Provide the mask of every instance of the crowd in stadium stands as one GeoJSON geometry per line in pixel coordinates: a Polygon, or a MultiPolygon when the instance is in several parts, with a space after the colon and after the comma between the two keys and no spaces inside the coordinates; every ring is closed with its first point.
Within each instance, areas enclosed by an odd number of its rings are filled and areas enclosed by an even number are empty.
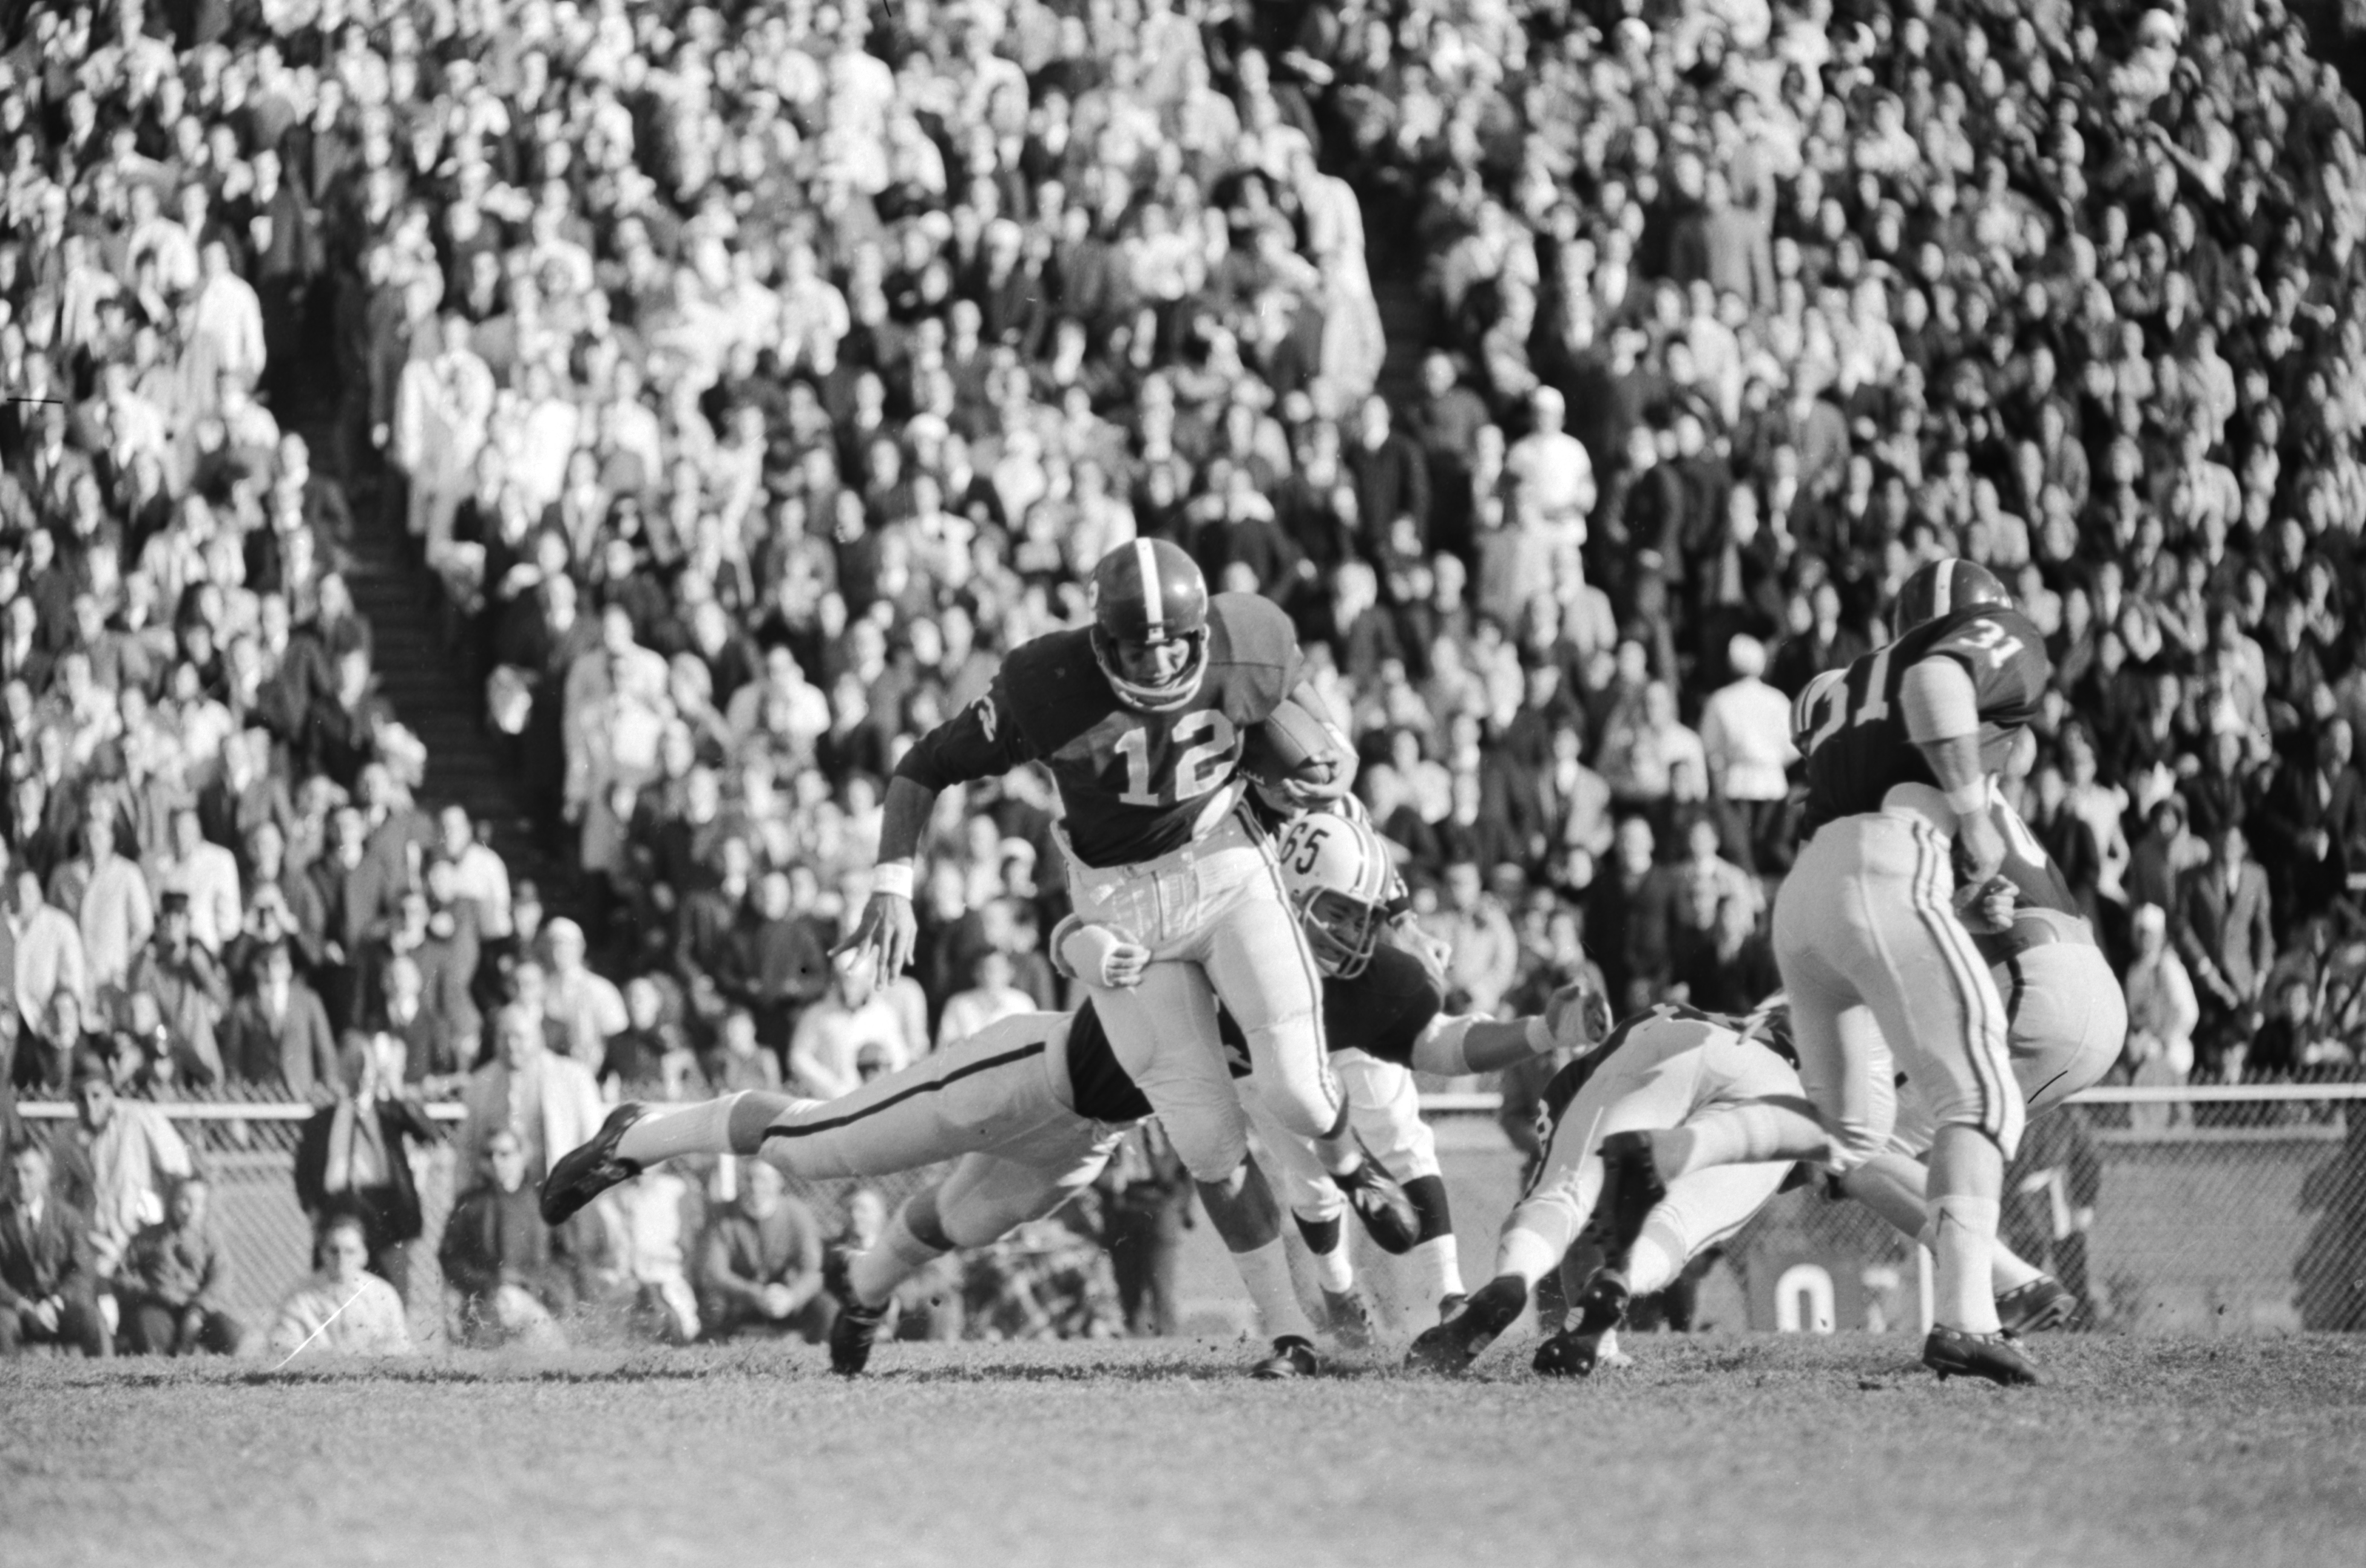
{"type": "MultiPolygon", "coordinates": [[[[421,1100],[460,1099],[464,1187],[440,1259],[471,1336],[539,1337],[600,1278],[674,1337],[760,1325],[815,1333],[820,1222],[763,1170],[728,1189],[651,1181],[554,1239],[530,1190],[613,1099],[783,1086],[827,1097],[1057,994],[1042,940],[1065,907],[1048,786],[1030,775],[945,795],[928,851],[917,973],[876,993],[826,957],[867,884],[884,780],[911,739],[980,695],[1004,651],[1081,612],[1080,579],[1110,545],[1155,535],[1288,610],[1366,758],[1361,785],[1449,960],[1455,1008],[1521,1009],[1592,961],[1621,1009],[1670,996],[1738,1009],[1774,985],[1763,919],[1793,834],[1792,694],[1877,642],[1891,591],[1919,561],[1958,553],[1993,567],[2049,639],[2056,689],[2009,785],[2128,975],[2136,1082],[2286,1080],[2348,1072],[2366,1034],[2356,951],[2366,830],[2354,739],[2366,718],[2366,164],[2358,107],[2278,0],[2022,6],[1997,0],[915,0],[891,5],[509,0],[20,3],[0,5],[0,1076],[18,1097],[77,1100],[77,1122],[17,1157],[0,1235],[0,1340],[234,1349],[201,1173],[154,1101],[209,1093],[313,1101],[296,1173],[322,1261],[262,1339],[301,1347],[370,1268],[404,1291],[422,1221],[409,1151],[443,1137],[421,1100]],[[459,807],[423,807],[424,750],[385,702],[346,578],[359,529],[407,539],[528,803],[569,865],[556,919],[459,807]],[[1393,396],[1369,250],[1427,312],[1394,328],[1418,381],[1393,396]]],[[[394,1346],[402,1314],[374,1296],[324,1342],[394,1346]]],[[[1107,1213],[1160,1213],[1154,1164],[1127,1160],[1107,1213]]],[[[1065,1292],[1070,1328],[1115,1321],[1099,1277],[1065,1292]]],[[[1014,1274],[1082,1269],[1040,1235],[1014,1274]]],[[[1040,1332],[1042,1305],[986,1314],[1040,1332]]]]}

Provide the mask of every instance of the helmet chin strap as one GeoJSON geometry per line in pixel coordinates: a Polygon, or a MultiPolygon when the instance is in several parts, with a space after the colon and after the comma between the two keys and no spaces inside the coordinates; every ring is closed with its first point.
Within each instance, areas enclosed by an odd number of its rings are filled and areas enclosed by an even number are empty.
{"type": "Polygon", "coordinates": [[[1111,688],[1128,706],[1143,712],[1162,713],[1184,706],[1196,696],[1206,672],[1207,662],[1204,635],[1183,670],[1169,682],[1155,685],[1128,679],[1114,650],[1096,633],[1092,641],[1096,660],[1111,688]]]}

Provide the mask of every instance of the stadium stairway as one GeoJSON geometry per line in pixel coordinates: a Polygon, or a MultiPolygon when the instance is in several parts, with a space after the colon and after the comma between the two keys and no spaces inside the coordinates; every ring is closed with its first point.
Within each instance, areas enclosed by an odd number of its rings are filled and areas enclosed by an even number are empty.
{"type": "Polygon", "coordinates": [[[415,559],[398,519],[388,516],[366,478],[353,486],[355,521],[349,583],[356,608],[374,629],[377,686],[400,722],[423,743],[429,761],[420,803],[431,808],[456,801],[478,823],[492,823],[492,845],[508,863],[513,880],[530,879],[539,886],[547,915],[580,916],[574,877],[533,823],[501,750],[482,723],[478,679],[462,651],[451,646],[439,581],[415,559]]]}

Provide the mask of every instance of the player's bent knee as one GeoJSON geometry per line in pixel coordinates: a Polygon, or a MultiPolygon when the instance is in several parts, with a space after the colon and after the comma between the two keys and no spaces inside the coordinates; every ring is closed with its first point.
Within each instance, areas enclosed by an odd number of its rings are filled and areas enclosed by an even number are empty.
{"type": "Polygon", "coordinates": [[[1254,1069],[1263,1082],[1267,1106],[1279,1124],[1301,1136],[1322,1140],[1338,1130],[1347,1106],[1329,1068],[1318,1021],[1311,1014],[1245,1031],[1254,1069]]]}
{"type": "Polygon", "coordinates": [[[1248,1158],[1249,1147],[1245,1128],[1238,1123],[1225,1124],[1213,1119],[1202,1124],[1162,1118],[1176,1154],[1195,1182],[1218,1185],[1228,1181],[1248,1158]]]}

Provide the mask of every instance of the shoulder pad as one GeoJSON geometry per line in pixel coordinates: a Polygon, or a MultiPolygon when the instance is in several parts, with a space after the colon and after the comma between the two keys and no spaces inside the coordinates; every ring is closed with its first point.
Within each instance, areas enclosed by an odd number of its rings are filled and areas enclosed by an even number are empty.
{"type": "Polygon", "coordinates": [[[1287,614],[1270,600],[1255,593],[1229,592],[1213,595],[1210,606],[1210,617],[1215,635],[1210,652],[1211,663],[1284,666],[1291,663],[1297,651],[1295,629],[1287,614]]]}
{"type": "Polygon", "coordinates": [[[1053,633],[1025,643],[1008,655],[997,678],[1003,700],[1023,731],[1046,752],[1077,732],[1098,721],[1115,702],[1092,652],[1087,631],[1072,630],[1053,633]]]}

